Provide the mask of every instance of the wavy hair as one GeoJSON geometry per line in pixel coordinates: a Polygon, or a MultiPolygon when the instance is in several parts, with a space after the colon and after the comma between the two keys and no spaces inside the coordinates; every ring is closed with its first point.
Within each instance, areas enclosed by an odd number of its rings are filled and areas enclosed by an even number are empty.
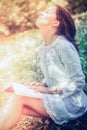
{"type": "Polygon", "coordinates": [[[78,49],[78,47],[76,43],[75,43],[76,29],[75,24],[73,18],[72,19],[70,12],[69,14],[69,10],[68,12],[65,8],[62,8],[61,6],[54,4],[54,7],[55,5],[57,9],[56,10],[57,21],[58,19],[60,22],[58,28],[56,32],[56,34],[61,35],[62,35],[72,43],[76,49],[77,51],[78,49]]]}

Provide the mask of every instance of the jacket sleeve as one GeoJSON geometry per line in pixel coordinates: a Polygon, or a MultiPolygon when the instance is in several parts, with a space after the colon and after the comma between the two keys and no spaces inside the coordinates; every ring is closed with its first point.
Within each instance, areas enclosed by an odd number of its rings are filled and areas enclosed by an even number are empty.
{"type": "Polygon", "coordinates": [[[80,63],[80,60],[77,52],[74,46],[69,42],[65,40],[66,41],[62,40],[57,44],[56,49],[55,51],[54,49],[55,55],[52,55],[52,54],[51,50],[50,52],[47,59],[48,59],[47,62],[48,60],[48,65],[49,75],[57,81],[58,85],[60,85],[61,88],[64,94],[67,95],[67,96],[72,94],[82,89],[83,89],[83,88],[85,84],[85,78],[83,73],[82,70],[80,63]]]}

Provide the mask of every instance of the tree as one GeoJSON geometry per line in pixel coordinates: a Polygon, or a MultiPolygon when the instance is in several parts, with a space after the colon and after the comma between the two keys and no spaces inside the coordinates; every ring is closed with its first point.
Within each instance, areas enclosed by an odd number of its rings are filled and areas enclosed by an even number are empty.
{"type": "Polygon", "coordinates": [[[85,0],[75,0],[77,1],[71,0],[67,0],[68,3],[67,6],[66,6],[69,11],[74,14],[83,12],[87,11],[87,1],[85,0]]]}
{"type": "Polygon", "coordinates": [[[35,23],[36,19],[39,11],[41,10],[39,9],[43,9],[46,5],[46,1],[42,0],[43,1],[37,0],[34,1],[30,0],[19,0],[21,1],[15,0],[10,0],[6,1],[8,0],[2,0],[4,1],[1,0],[0,7],[0,22],[1,20],[3,25],[4,23],[10,31],[12,33],[10,34],[16,33],[22,31],[23,31],[37,27],[35,25],[35,23]]]}

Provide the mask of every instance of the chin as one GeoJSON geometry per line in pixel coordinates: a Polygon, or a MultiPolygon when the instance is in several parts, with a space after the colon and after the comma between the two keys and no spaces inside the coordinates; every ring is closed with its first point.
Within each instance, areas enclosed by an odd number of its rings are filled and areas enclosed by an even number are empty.
{"type": "Polygon", "coordinates": [[[40,24],[38,20],[36,22],[36,26],[39,27],[40,27],[40,24]]]}
{"type": "Polygon", "coordinates": [[[37,27],[38,25],[38,21],[37,20],[35,24],[36,24],[37,27]]]}

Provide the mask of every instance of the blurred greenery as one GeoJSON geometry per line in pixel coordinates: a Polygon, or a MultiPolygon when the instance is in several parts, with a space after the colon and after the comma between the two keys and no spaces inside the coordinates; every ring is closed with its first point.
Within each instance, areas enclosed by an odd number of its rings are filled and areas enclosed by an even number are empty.
{"type": "Polygon", "coordinates": [[[85,19],[83,20],[79,20],[79,23],[76,25],[77,29],[77,38],[76,36],[77,41],[79,44],[78,43],[79,47],[79,53],[81,61],[82,68],[85,75],[86,85],[86,89],[87,87],[87,21],[85,24],[85,19]]]}
{"type": "Polygon", "coordinates": [[[41,82],[41,77],[39,75],[40,71],[38,59],[37,53],[36,49],[37,47],[40,43],[41,36],[38,31],[39,30],[32,30],[30,31],[18,34],[14,36],[10,37],[10,39],[6,38],[8,39],[3,40],[3,44],[1,44],[0,49],[0,60],[1,58],[0,65],[0,73],[2,73],[2,75],[0,75],[0,79],[4,85],[9,83],[10,82],[18,82],[23,83],[36,80],[40,80],[41,82]]]}
{"type": "MultiPolygon", "coordinates": [[[[36,1],[28,0],[19,0],[21,1],[15,0],[1,0],[0,3],[0,75],[0,104],[1,107],[4,104],[8,97],[8,94],[5,93],[1,90],[10,83],[13,82],[21,83],[23,84],[27,82],[37,81],[41,81],[43,76],[39,65],[39,60],[37,50],[42,41],[42,39],[41,35],[35,25],[35,21],[38,15],[39,11],[44,9],[47,5],[49,6],[52,2],[56,2],[63,6],[66,6],[70,11],[72,13],[77,14],[72,17],[75,19],[76,29],[77,29],[76,42],[78,43],[79,49],[79,53],[81,61],[82,68],[86,78],[86,87],[84,88],[87,88],[87,12],[83,12],[87,10],[86,7],[86,1],[82,0],[75,1],[71,0],[45,0],[47,1],[41,0],[34,0],[36,1]]],[[[87,122],[87,115],[86,117],[78,119],[73,123],[64,126],[60,126],[56,125],[56,129],[59,130],[87,130],[86,124],[87,122]]]]}
{"type": "Polygon", "coordinates": [[[71,0],[67,0],[68,3],[67,6],[66,6],[69,11],[74,14],[81,13],[87,11],[87,1],[85,0],[77,0],[79,1],[75,0],[77,1],[71,0]]]}

